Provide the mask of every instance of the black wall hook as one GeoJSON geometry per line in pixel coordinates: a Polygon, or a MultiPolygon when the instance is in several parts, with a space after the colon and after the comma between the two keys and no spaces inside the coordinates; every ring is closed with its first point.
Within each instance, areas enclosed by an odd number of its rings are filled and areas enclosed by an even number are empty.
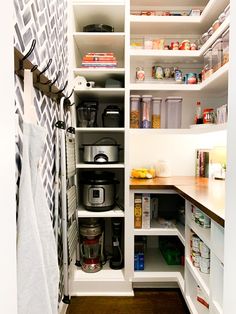
{"type": "Polygon", "coordinates": [[[23,64],[24,60],[26,60],[32,53],[35,47],[36,43],[36,39],[33,39],[31,46],[28,52],[24,55],[22,59],[21,59],[19,64],[20,68],[19,70],[22,70],[23,68],[23,64]]]}
{"type": "Polygon", "coordinates": [[[33,72],[37,70],[38,66],[39,65],[35,65],[31,68],[31,72],[33,72]]]}
{"type": "MultiPolygon", "coordinates": [[[[50,58],[45,68],[41,71],[37,77],[37,82],[40,83],[41,83],[40,80],[41,75],[47,71],[50,66],[52,62],[52,59],[50,58]]],[[[48,84],[50,83],[45,83],[48,84]]]]}
{"type": "Polygon", "coordinates": [[[49,85],[49,90],[50,94],[52,91],[52,87],[56,82],[59,78],[61,74],[61,73],[59,70],[55,78],[49,85]]]}
{"type": "Polygon", "coordinates": [[[72,95],[74,91],[74,90],[73,88],[69,96],[65,97],[65,100],[68,100],[72,95]]]}
{"type": "Polygon", "coordinates": [[[59,94],[63,92],[67,86],[68,84],[68,80],[67,80],[63,88],[57,92],[53,94],[59,94]]]}

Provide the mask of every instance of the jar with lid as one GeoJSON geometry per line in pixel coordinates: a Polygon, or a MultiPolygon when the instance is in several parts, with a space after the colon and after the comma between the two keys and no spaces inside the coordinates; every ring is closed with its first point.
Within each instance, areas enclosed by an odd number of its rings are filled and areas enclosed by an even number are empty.
{"type": "Polygon", "coordinates": [[[210,48],[205,52],[204,57],[204,72],[203,79],[207,79],[213,72],[212,57],[212,48],[210,48]]]}
{"type": "Polygon", "coordinates": [[[141,128],[151,128],[152,124],[152,95],[144,95],[142,96],[141,109],[141,128]]]}
{"type": "Polygon", "coordinates": [[[212,46],[212,60],[213,72],[215,72],[222,66],[223,56],[222,41],[223,43],[222,38],[220,38],[216,40],[216,41],[212,46]]]}
{"type": "Polygon", "coordinates": [[[161,108],[162,98],[154,97],[152,99],[153,108],[152,117],[152,128],[160,128],[161,126],[161,108]]]}
{"type": "Polygon", "coordinates": [[[145,79],[145,72],[143,67],[139,66],[136,68],[136,81],[144,81],[145,79]]]}
{"type": "Polygon", "coordinates": [[[223,45],[223,65],[229,61],[229,29],[228,29],[223,33],[222,37],[223,45]]]}
{"type": "Polygon", "coordinates": [[[130,98],[130,128],[139,128],[140,126],[140,102],[141,96],[139,95],[131,95],[130,98]]]}

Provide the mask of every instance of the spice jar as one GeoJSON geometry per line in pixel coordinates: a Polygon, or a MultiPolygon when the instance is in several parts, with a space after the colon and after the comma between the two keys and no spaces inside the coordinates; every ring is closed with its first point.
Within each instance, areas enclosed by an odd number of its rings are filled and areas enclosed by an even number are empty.
{"type": "Polygon", "coordinates": [[[206,124],[210,124],[214,123],[214,109],[212,108],[206,108],[208,109],[204,109],[203,114],[203,123],[206,124]]]}
{"type": "Polygon", "coordinates": [[[141,113],[142,111],[141,118],[141,127],[144,128],[151,128],[152,122],[152,95],[144,95],[142,96],[141,109],[141,113]]]}
{"type": "Polygon", "coordinates": [[[130,128],[139,128],[140,126],[140,100],[141,96],[139,95],[131,95],[130,98],[130,128]]]}
{"type": "Polygon", "coordinates": [[[143,68],[144,67],[140,67],[140,66],[136,68],[136,80],[139,81],[144,81],[145,79],[145,72],[143,68]]]}
{"type": "Polygon", "coordinates": [[[152,117],[152,128],[160,128],[161,126],[161,108],[162,98],[154,97],[152,99],[153,110],[152,117]]]}

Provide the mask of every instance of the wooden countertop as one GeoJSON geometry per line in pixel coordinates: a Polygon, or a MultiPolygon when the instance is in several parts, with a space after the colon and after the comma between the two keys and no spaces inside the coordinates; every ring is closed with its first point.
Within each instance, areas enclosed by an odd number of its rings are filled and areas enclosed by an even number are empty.
{"type": "Polygon", "coordinates": [[[172,189],[176,191],[181,195],[206,213],[210,217],[218,223],[224,227],[225,198],[225,181],[204,178],[183,176],[185,177],[178,176],[180,177],[157,178],[151,179],[130,179],[130,189],[146,189],[150,190],[157,189],[172,189]]]}

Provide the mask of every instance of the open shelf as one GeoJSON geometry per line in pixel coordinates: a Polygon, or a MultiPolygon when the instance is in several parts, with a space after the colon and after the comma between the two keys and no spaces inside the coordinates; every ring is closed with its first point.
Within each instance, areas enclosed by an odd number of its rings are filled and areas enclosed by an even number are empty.
{"type": "Polygon", "coordinates": [[[79,206],[78,211],[78,218],[92,218],[90,217],[97,218],[106,218],[113,217],[124,217],[125,215],[123,210],[122,210],[117,206],[113,209],[112,210],[99,212],[85,210],[87,209],[83,208],[85,207],[79,206]]]}
{"type": "Polygon", "coordinates": [[[112,96],[113,100],[115,98],[124,96],[125,90],[124,88],[92,88],[90,89],[76,89],[73,91],[77,94],[76,95],[83,97],[88,97],[101,98],[99,97],[106,98],[111,98],[112,96]]]}
{"type": "Polygon", "coordinates": [[[133,282],[163,282],[165,281],[170,282],[178,282],[182,287],[184,275],[184,267],[181,265],[168,265],[164,259],[159,249],[157,248],[147,248],[144,254],[144,271],[134,271],[134,275],[133,282]]]}
{"type": "Polygon", "coordinates": [[[185,230],[183,225],[179,224],[175,225],[177,226],[173,228],[164,228],[156,221],[152,220],[151,223],[151,228],[147,229],[134,229],[134,235],[143,235],[150,236],[154,235],[163,236],[178,236],[178,237],[184,246],[185,244],[185,230]]]}
{"type": "MultiPolygon", "coordinates": [[[[216,0],[210,0],[206,5],[201,15],[199,16],[138,16],[132,15],[130,16],[131,28],[131,34],[153,34],[157,33],[157,29],[159,34],[197,34],[199,35],[207,31],[210,26],[225,8],[228,5],[229,1],[227,0],[220,1],[216,0]]],[[[151,1],[149,10],[156,10],[155,3],[151,1]]],[[[191,8],[187,0],[185,3],[185,7],[191,8]]],[[[162,7],[166,7],[167,5],[164,1],[162,7]]],[[[148,9],[146,3],[145,9],[148,9]]],[[[173,8],[173,2],[172,5],[173,8]]]]}
{"type": "Polygon", "coordinates": [[[104,169],[121,169],[125,167],[124,163],[115,163],[111,164],[107,163],[99,164],[83,163],[77,163],[76,166],[77,169],[104,169]]]}
{"type": "Polygon", "coordinates": [[[187,223],[190,229],[192,229],[201,239],[208,247],[209,248],[211,249],[211,228],[204,228],[200,226],[196,223],[193,221],[189,219],[187,219],[187,223]]]}
{"type": "Polygon", "coordinates": [[[153,83],[153,81],[149,82],[139,83],[134,83],[130,84],[130,89],[134,91],[186,91],[190,92],[197,91],[212,92],[216,93],[216,91],[220,92],[223,91],[227,91],[228,87],[228,77],[229,63],[226,63],[208,78],[201,83],[197,84],[185,84],[169,83],[171,84],[165,83],[158,83],[160,82],[153,83]]]}
{"type": "Polygon", "coordinates": [[[187,257],[186,260],[186,264],[189,270],[196,281],[201,288],[204,292],[207,297],[209,298],[210,293],[209,286],[210,276],[209,274],[205,274],[201,272],[198,268],[194,267],[189,257],[187,257]]]}
{"type": "Polygon", "coordinates": [[[75,76],[79,76],[78,75],[86,77],[87,80],[93,80],[91,81],[98,79],[102,81],[104,81],[109,78],[123,78],[125,73],[125,69],[123,68],[86,68],[82,67],[84,68],[75,68],[73,71],[75,76]]]}

